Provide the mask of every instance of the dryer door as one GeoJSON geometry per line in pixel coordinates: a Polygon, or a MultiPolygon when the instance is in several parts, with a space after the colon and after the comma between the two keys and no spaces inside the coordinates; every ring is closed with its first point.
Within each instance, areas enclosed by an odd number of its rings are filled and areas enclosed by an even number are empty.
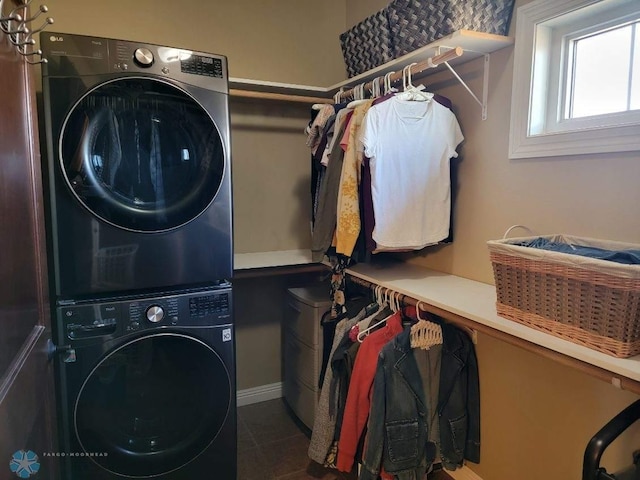
{"type": "Polygon", "coordinates": [[[86,455],[100,466],[115,474],[127,477],[155,476],[178,469],[195,458],[207,448],[219,433],[230,412],[232,389],[229,373],[221,358],[213,349],[197,339],[177,333],[159,333],[134,340],[116,349],[104,357],[85,380],[76,400],[74,412],[75,434],[86,455]]]}
{"type": "Polygon", "coordinates": [[[147,78],[126,78],[103,83],[86,94],[73,106],[63,123],[59,145],[61,168],[67,184],[80,203],[98,217],[111,224],[128,230],[151,232],[168,230],[179,227],[200,215],[214,199],[223,178],[225,153],[220,133],[210,115],[196,100],[184,91],[164,81],[147,78]]]}

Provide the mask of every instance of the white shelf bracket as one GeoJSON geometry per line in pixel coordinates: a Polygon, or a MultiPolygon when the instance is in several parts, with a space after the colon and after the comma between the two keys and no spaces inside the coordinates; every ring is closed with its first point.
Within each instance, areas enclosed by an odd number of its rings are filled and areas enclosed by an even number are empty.
{"type": "Polygon", "coordinates": [[[489,76],[490,54],[484,54],[483,73],[483,85],[482,100],[475,94],[448,62],[444,62],[445,65],[479,105],[482,107],[482,121],[487,119],[488,92],[489,76]]]}
{"type": "Polygon", "coordinates": [[[489,81],[490,59],[490,54],[485,54],[484,57],[483,89],[482,110],[482,120],[487,120],[488,99],[489,81]]]}

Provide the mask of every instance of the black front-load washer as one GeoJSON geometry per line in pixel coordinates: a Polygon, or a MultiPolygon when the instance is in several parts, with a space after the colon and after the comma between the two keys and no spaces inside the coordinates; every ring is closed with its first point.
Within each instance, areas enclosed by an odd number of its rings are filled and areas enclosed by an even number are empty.
{"type": "Polygon", "coordinates": [[[161,480],[182,480],[202,478],[236,479],[236,404],[234,358],[234,330],[231,320],[232,301],[230,288],[215,288],[176,295],[153,297],[124,298],[105,302],[78,302],[57,307],[57,341],[56,368],[61,444],[62,480],[74,480],[155,477],[161,480]]]}
{"type": "Polygon", "coordinates": [[[227,64],[224,56],[142,43],[58,33],[48,33],[41,36],[41,47],[49,62],[43,65],[43,96],[47,153],[45,160],[45,176],[49,256],[52,276],[51,289],[53,301],[93,298],[211,286],[231,280],[233,267],[231,182],[227,64]]]}

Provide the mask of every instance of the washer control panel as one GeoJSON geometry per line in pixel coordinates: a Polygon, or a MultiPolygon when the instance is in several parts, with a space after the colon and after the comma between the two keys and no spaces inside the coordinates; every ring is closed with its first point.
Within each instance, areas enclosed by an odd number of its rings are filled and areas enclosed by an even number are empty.
{"type": "Polygon", "coordinates": [[[230,288],[221,288],[191,293],[153,297],[132,298],[115,301],[95,303],[84,301],[60,305],[56,311],[57,328],[61,342],[101,337],[115,337],[155,328],[182,327],[200,327],[221,325],[232,323],[232,297],[230,288]]]}
{"type": "Polygon", "coordinates": [[[153,325],[178,325],[180,316],[179,313],[180,297],[164,297],[166,298],[143,299],[129,303],[128,308],[129,325],[126,327],[130,331],[138,330],[153,325]]]}

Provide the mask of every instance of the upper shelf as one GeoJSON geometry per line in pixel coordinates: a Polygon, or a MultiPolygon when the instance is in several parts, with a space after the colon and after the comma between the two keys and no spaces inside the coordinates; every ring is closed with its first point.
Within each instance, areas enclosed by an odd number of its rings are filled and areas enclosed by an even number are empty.
{"type": "Polygon", "coordinates": [[[412,63],[424,61],[448,49],[462,48],[464,52],[462,56],[448,62],[453,66],[463,63],[512,45],[514,42],[513,38],[492,34],[467,30],[459,30],[430,44],[361,74],[327,87],[312,86],[237,78],[233,77],[228,80],[232,96],[240,96],[269,99],[311,102],[330,101],[334,93],[342,88],[368,82],[389,72],[400,71],[406,66],[412,63]]]}
{"type": "Polygon", "coordinates": [[[492,34],[467,30],[459,30],[430,44],[361,74],[348,79],[327,88],[330,92],[334,92],[340,88],[364,83],[393,71],[401,71],[403,67],[415,62],[421,62],[440,53],[439,49],[452,49],[458,47],[462,48],[464,52],[462,56],[449,62],[453,66],[470,61],[479,57],[512,45],[514,42],[513,38],[492,34]]]}
{"type": "Polygon", "coordinates": [[[285,251],[280,251],[234,254],[234,270],[241,270],[284,266],[305,265],[315,263],[312,259],[311,250],[289,250],[285,251]]]}

